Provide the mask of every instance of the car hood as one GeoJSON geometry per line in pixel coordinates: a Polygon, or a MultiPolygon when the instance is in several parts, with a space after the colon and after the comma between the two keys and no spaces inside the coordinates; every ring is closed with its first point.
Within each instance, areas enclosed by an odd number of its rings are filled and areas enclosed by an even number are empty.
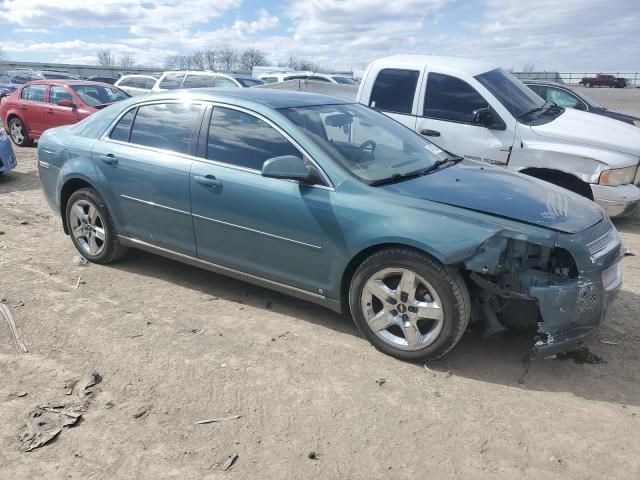
{"type": "Polygon", "coordinates": [[[591,201],[572,192],[535,178],[469,160],[465,160],[459,164],[449,167],[445,167],[428,175],[380,187],[393,193],[451,205],[540,226],[567,233],[575,233],[583,230],[600,221],[604,217],[601,208],[591,201]]]}
{"type": "Polygon", "coordinates": [[[599,109],[592,109],[591,112],[594,113],[627,123],[633,124],[634,121],[640,121],[640,118],[630,115],[618,112],[614,112],[603,108],[599,109]]]}
{"type": "Polygon", "coordinates": [[[620,152],[640,157],[640,129],[632,125],[622,123],[616,120],[607,117],[573,109],[567,109],[553,121],[540,125],[534,125],[530,127],[534,134],[544,137],[620,152]]]}

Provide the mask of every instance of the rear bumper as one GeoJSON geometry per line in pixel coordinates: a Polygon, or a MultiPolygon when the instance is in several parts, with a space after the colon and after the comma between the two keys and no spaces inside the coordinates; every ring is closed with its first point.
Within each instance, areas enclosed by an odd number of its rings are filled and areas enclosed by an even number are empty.
{"type": "Polygon", "coordinates": [[[606,186],[593,184],[591,186],[595,202],[603,208],[609,217],[622,217],[631,215],[637,210],[640,203],[640,188],[634,185],[606,186]]]}

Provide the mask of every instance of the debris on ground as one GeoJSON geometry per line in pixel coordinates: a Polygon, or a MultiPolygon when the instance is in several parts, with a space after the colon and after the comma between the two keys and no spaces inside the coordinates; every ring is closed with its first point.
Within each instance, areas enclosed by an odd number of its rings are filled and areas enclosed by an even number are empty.
{"type": "Polygon", "coordinates": [[[285,331],[285,332],[279,335],[278,334],[278,338],[281,338],[286,340],[286,336],[292,332],[288,331],[285,331]]]}
{"type": "Polygon", "coordinates": [[[78,382],[76,381],[78,380],[66,380],[64,384],[64,388],[66,391],[66,395],[71,395],[73,392],[73,390],[78,382]]]}
{"type": "Polygon", "coordinates": [[[30,223],[26,220],[23,220],[18,223],[21,225],[27,225],[30,223]]]}
{"type": "Polygon", "coordinates": [[[632,252],[630,248],[626,248],[624,254],[625,257],[630,256],[636,256],[635,253],[632,252]]]}
{"type": "Polygon", "coordinates": [[[191,333],[199,335],[204,333],[205,331],[205,329],[198,329],[196,328],[191,330],[191,333]]]}
{"type": "MultiPolygon", "coordinates": [[[[22,444],[22,450],[27,452],[45,445],[57,437],[63,429],[73,427],[87,410],[89,405],[88,389],[102,381],[102,377],[97,372],[93,372],[88,378],[81,383],[79,392],[80,401],[54,401],[38,406],[30,412],[26,421],[17,436],[22,444]]],[[[69,388],[67,383],[64,388],[69,388]]],[[[25,391],[23,396],[28,395],[25,391]]]]}
{"type": "Polygon", "coordinates": [[[375,380],[378,385],[381,386],[386,383],[386,382],[385,378],[381,378],[383,377],[379,378],[375,380]]]}
{"type": "Polygon", "coordinates": [[[72,263],[77,266],[83,266],[88,265],[88,261],[84,256],[80,255],[75,255],[72,259],[72,263]]]}
{"type": "Polygon", "coordinates": [[[28,395],[28,393],[24,391],[20,392],[19,392],[15,395],[19,398],[20,398],[24,397],[28,395]]]}
{"type": "Polygon", "coordinates": [[[436,361],[432,362],[429,362],[424,365],[425,370],[430,373],[435,377],[439,376],[443,378],[447,378],[452,375],[450,368],[443,362],[436,361]],[[440,367],[438,368],[432,368],[434,367],[440,367]]]}
{"type": "Polygon", "coordinates": [[[314,460],[318,459],[318,454],[314,451],[310,451],[307,456],[309,459],[314,460]]]}
{"type": "Polygon", "coordinates": [[[567,360],[571,359],[577,364],[603,364],[607,362],[604,358],[594,354],[586,347],[583,347],[576,350],[566,352],[557,354],[556,358],[562,360],[567,360]]]}
{"type": "Polygon", "coordinates": [[[86,378],[82,381],[77,384],[78,390],[78,397],[83,398],[92,393],[91,391],[87,389],[101,382],[102,378],[100,374],[96,371],[94,371],[86,378]]]}
{"type": "Polygon", "coordinates": [[[4,317],[6,322],[9,326],[10,332],[13,338],[17,351],[24,353],[29,353],[25,345],[20,338],[18,330],[16,326],[15,321],[11,312],[8,306],[4,303],[0,303],[0,316],[4,317]]]}
{"type": "Polygon", "coordinates": [[[222,422],[230,420],[238,419],[242,417],[242,415],[234,415],[234,416],[218,418],[214,418],[198,421],[194,423],[196,424],[205,424],[222,422]]]}
{"type": "Polygon", "coordinates": [[[79,285],[80,287],[82,277],[80,276],[79,275],[75,286],[76,291],[78,288],[79,290],[79,285]]]}
{"type": "Polygon", "coordinates": [[[229,470],[235,463],[239,456],[237,453],[232,453],[234,454],[230,455],[223,465],[221,470],[225,471],[229,470]]]}
{"type": "Polygon", "coordinates": [[[270,301],[268,301],[265,306],[265,308],[270,309],[272,308],[272,302],[270,301]]]}
{"type": "Polygon", "coordinates": [[[19,439],[22,443],[22,449],[27,452],[43,446],[55,438],[66,427],[71,427],[76,424],[86,409],[86,405],[60,404],[48,404],[39,406],[30,412],[29,417],[19,434],[19,439]]]}
{"type": "Polygon", "coordinates": [[[150,412],[153,406],[149,404],[141,407],[133,414],[133,418],[140,418],[146,415],[146,414],[150,412]]]}
{"type": "Polygon", "coordinates": [[[599,342],[608,345],[612,345],[614,346],[619,344],[616,342],[611,341],[603,339],[600,339],[599,342]]]}
{"type": "Polygon", "coordinates": [[[105,409],[112,409],[115,405],[112,401],[108,401],[104,406],[105,409]]]}

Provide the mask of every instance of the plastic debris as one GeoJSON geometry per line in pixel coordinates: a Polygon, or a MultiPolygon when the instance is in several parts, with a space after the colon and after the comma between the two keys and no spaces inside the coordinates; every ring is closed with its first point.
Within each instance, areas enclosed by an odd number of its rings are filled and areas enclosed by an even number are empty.
{"type": "Polygon", "coordinates": [[[9,326],[10,331],[14,341],[14,343],[18,352],[29,353],[25,345],[20,338],[13,316],[10,309],[4,303],[0,303],[0,315],[5,318],[6,321],[9,326]]]}
{"type": "Polygon", "coordinates": [[[380,386],[381,386],[386,383],[386,382],[385,378],[378,378],[377,380],[376,378],[376,383],[380,386]]]}
{"type": "Polygon", "coordinates": [[[89,388],[101,382],[102,378],[100,374],[96,371],[93,371],[87,378],[80,382],[76,385],[78,389],[78,396],[82,399],[93,392],[86,390],[89,388]]]}
{"type": "Polygon", "coordinates": [[[84,256],[80,255],[75,255],[72,259],[72,263],[77,266],[83,266],[88,265],[88,261],[84,256]]]}
{"type": "Polygon", "coordinates": [[[22,449],[27,452],[40,447],[48,443],[55,438],[66,427],[70,427],[76,424],[78,420],[86,410],[86,406],[82,405],[54,404],[46,404],[37,407],[30,413],[28,419],[19,435],[19,439],[22,443],[22,449]]]}
{"type": "Polygon", "coordinates": [[[226,471],[230,469],[235,463],[239,456],[237,453],[232,453],[234,454],[230,455],[223,465],[222,467],[223,471],[226,471]]]}
{"type": "Polygon", "coordinates": [[[318,454],[314,451],[310,451],[307,456],[309,459],[314,460],[318,459],[318,454]]]}
{"type": "Polygon", "coordinates": [[[196,424],[205,424],[222,422],[230,420],[238,419],[242,417],[242,415],[234,415],[234,416],[219,418],[214,418],[198,421],[194,423],[196,424]]]}
{"type": "Polygon", "coordinates": [[[133,418],[140,418],[144,416],[148,413],[149,413],[152,408],[152,405],[148,404],[149,405],[144,405],[137,410],[133,415],[133,418]]]}

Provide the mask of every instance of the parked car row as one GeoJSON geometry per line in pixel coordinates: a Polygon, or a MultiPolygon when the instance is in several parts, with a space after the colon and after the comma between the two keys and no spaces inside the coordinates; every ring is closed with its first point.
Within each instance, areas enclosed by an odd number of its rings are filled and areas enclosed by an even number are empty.
{"type": "Polygon", "coordinates": [[[348,85],[357,85],[356,81],[346,76],[337,74],[323,74],[308,72],[279,72],[275,73],[266,73],[258,75],[259,79],[266,83],[275,83],[296,80],[309,80],[328,83],[348,85]]]}

